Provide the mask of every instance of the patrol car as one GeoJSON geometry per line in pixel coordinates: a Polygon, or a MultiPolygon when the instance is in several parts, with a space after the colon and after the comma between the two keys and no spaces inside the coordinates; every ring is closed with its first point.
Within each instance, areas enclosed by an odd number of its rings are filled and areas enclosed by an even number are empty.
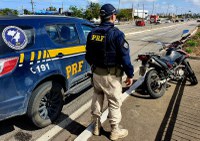
{"type": "Polygon", "coordinates": [[[90,66],[86,63],[85,56],[85,47],[87,36],[94,26],[94,25],[85,20],[71,17],[61,16],[13,16],[9,17],[0,17],[0,120],[2,120],[19,115],[27,114],[35,125],[41,128],[51,124],[58,116],[62,110],[64,98],[67,94],[76,93],[87,87],[89,84],[87,72],[90,72],[90,66]]]}

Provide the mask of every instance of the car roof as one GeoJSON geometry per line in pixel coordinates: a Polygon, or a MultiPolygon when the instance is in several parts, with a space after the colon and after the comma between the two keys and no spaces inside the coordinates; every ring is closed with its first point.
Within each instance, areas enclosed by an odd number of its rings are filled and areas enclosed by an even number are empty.
{"type": "Polygon", "coordinates": [[[18,16],[0,16],[0,20],[7,20],[5,21],[12,20],[32,20],[39,21],[37,20],[42,21],[47,21],[51,22],[49,21],[62,20],[71,20],[75,22],[77,21],[78,22],[82,21],[83,22],[89,23],[92,24],[87,20],[75,17],[64,16],[62,15],[20,15],[18,16]]]}

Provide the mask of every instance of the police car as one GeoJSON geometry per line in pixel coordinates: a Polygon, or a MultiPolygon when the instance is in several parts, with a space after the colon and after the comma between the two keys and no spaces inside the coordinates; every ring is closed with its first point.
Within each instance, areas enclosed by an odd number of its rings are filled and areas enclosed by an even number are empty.
{"type": "Polygon", "coordinates": [[[86,63],[85,56],[85,47],[87,36],[94,26],[88,21],[81,19],[63,16],[12,16],[10,17],[0,17],[0,120],[2,120],[19,115],[27,114],[35,125],[41,128],[51,124],[58,116],[62,110],[64,98],[67,94],[76,93],[87,87],[89,84],[87,72],[90,72],[90,66],[86,63]]]}

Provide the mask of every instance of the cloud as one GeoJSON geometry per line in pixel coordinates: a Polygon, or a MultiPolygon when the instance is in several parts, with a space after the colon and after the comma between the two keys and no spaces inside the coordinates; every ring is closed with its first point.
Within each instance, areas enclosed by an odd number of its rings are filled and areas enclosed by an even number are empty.
{"type": "Polygon", "coordinates": [[[187,2],[191,2],[195,5],[200,6],[200,0],[186,0],[187,2]]]}
{"type": "Polygon", "coordinates": [[[99,0],[88,0],[89,2],[98,3],[99,3],[99,0]]]}
{"type": "Polygon", "coordinates": [[[136,2],[153,2],[158,0],[121,0],[121,3],[125,3],[136,2]]]}

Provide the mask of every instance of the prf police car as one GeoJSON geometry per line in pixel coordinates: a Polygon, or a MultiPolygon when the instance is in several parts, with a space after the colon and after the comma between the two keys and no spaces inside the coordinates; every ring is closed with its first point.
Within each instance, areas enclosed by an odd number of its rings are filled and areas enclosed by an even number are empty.
{"type": "Polygon", "coordinates": [[[85,59],[85,46],[88,33],[92,30],[93,26],[92,24],[85,20],[61,16],[18,16],[14,17],[0,17],[0,121],[18,115],[27,114],[35,125],[39,127],[44,127],[52,123],[59,115],[63,106],[63,100],[66,94],[72,93],[76,93],[88,86],[87,75],[90,70],[90,68],[85,59]]]}

